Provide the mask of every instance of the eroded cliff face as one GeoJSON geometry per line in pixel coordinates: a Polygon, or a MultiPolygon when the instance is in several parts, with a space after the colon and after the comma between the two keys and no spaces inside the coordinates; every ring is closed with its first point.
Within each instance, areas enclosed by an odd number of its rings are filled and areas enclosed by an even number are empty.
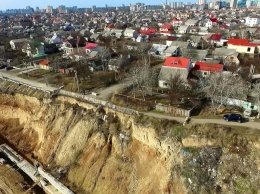
{"type": "MultiPolygon", "coordinates": [[[[233,147],[227,142],[231,141],[219,138],[221,133],[230,134],[230,129],[218,130],[218,126],[212,129],[216,132],[209,135],[213,126],[207,126],[201,133],[200,126],[191,126],[185,129],[176,123],[169,124],[160,120],[150,121],[138,116],[120,113],[71,98],[62,96],[50,97],[43,93],[19,86],[9,84],[4,93],[0,95],[0,134],[22,153],[31,158],[36,158],[42,165],[76,193],[150,193],[179,193],[200,193],[209,191],[213,193],[221,192],[225,193],[229,192],[228,184],[234,180],[230,176],[233,166],[228,165],[231,160],[238,161],[242,159],[253,165],[249,170],[256,170],[254,177],[256,182],[259,165],[259,159],[258,154],[251,155],[251,151],[257,151],[258,139],[248,140],[244,138],[237,140],[234,136],[230,135],[234,142],[233,147]],[[212,158],[217,162],[203,166],[208,157],[212,158]],[[238,148],[243,151],[243,158],[240,151],[233,151],[238,148]],[[231,169],[229,173],[225,172],[227,166],[231,169]],[[19,91],[18,93],[10,92],[7,95],[6,91],[19,91]],[[245,154],[245,149],[250,151],[245,154]],[[212,183],[211,187],[206,185],[212,183]],[[207,180],[202,179],[206,176],[207,180]],[[255,162],[251,162],[253,158],[255,162]],[[201,171],[204,173],[196,173],[201,171]]],[[[244,180],[251,181],[250,176],[242,174],[243,178],[239,179],[240,182],[244,180]]],[[[247,187],[242,185],[241,191],[247,187]]],[[[243,160],[239,167],[244,165],[243,160]]],[[[241,176],[242,171],[237,177],[241,176]]]]}

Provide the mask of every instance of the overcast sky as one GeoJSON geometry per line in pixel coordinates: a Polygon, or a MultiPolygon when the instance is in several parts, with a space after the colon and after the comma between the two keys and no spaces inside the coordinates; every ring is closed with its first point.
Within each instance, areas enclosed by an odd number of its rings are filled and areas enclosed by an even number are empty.
{"type": "MultiPolygon", "coordinates": [[[[75,6],[79,7],[80,8],[91,7],[94,5],[101,7],[105,7],[105,3],[109,6],[120,6],[123,4],[128,5],[131,3],[138,3],[136,2],[144,3],[148,5],[158,5],[163,3],[167,1],[165,0],[141,0],[137,1],[125,0],[91,0],[93,1],[87,0],[38,0],[0,0],[0,10],[12,9],[21,8],[25,8],[26,6],[30,6],[34,8],[38,5],[42,10],[42,8],[46,8],[47,5],[51,5],[55,8],[56,8],[60,5],[64,5],[68,7],[75,6]]],[[[169,1],[167,2],[179,1],[181,0],[173,0],[169,1]]],[[[183,2],[187,2],[185,1],[180,1],[183,2]]]]}

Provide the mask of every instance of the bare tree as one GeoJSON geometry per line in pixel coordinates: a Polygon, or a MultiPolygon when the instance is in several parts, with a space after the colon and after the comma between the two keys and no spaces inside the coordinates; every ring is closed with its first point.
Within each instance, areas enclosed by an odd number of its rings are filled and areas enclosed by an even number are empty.
{"type": "Polygon", "coordinates": [[[173,75],[171,75],[169,81],[168,79],[169,93],[169,99],[172,104],[172,102],[173,100],[178,98],[185,92],[186,88],[185,84],[186,84],[182,78],[181,75],[181,74],[179,71],[177,72],[173,75]]]}
{"type": "Polygon", "coordinates": [[[152,93],[152,89],[155,84],[157,80],[157,74],[155,70],[156,69],[151,68],[151,67],[147,59],[144,59],[141,63],[135,66],[130,73],[130,78],[134,88],[133,87],[134,96],[136,92],[142,93],[141,94],[144,101],[145,99],[145,98],[147,95],[152,93]]]}
{"type": "Polygon", "coordinates": [[[244,98],[247,93],[246,85],[244,81],[241,77],[231,73],[212,73],[208,79],[201,79],[200,82],[202,91],[205,95],[205,96],[211,100],[211,107],[215,115],[216,113],[217,115],[217,110],[230,98],[244,98]]]}
{"type": "Polygon", "coordinates": [[[148,43],[142,42],[138,44],[137,49],[137,50],[139,53],[139,54],[143,53],[141,54],[147,54],[148,50],[150,49],[150,45],[148,43]]]}
{"type": "Polygon", "coordinates": [[[253,84],[253,91],[255,94],[257,99],[258,113],[257,118],[259,118],[260,116],[260,81],[257,81],[257,82],[253,84]]]}
{"type": "Polygon", "coordinates": [[[197,61],[198,57],[199,57],[198,52],[196,49],[184,49],[182,55],[182,57],[191,59],[193,61],[197,61]]]}
{"type": "Polygon", "coordinates": [[[99,50],[100,59],[101,57],[103,71],[105,71],[107,68],[107,64],[109,60],[111,57],[111,52],[110,48],[106,47],[102,47],[100,51],[99,50]]]}

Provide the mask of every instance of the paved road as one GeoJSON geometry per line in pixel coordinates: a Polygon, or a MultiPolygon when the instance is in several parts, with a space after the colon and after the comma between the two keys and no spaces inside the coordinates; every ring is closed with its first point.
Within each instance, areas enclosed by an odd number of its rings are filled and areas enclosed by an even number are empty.
{"type": "MultiPolygon", "coordinates": [[[[260,123],[256,122],[252,122],[252,121],[239,124],[240,123],[232,122],[227,122],[222,119],[195,119],[191,118],[191,123],[200,123],[198,124],[213,123],[225,125],[240,126],[241,126],[260,129],[260,123]]],[[[30,85],[42,88],[46,90],[52,91],[57,89],[59,89],[54,87],[46,86],[46,84],[31,80],[24,79],[19,77],[15,76],[17,73],[12,75],[4,70],[0,70],[0,76],[2,72],[3,77],[4,76],[17,81],[29,84],[30,85]]],[[[128,80],[127,82],[120,83],[106,88],[102,90],[98,91],[100,95],[96,97],[97,96],[91,95],[87,95],[93,98],[99,98],[103,100],[107,100],[109,97],[114,91],[119,89],[123,87],[127,84],[128,84],[128,80]]],[[[182,123],[185,121],[185,117],[174,117],[162,114],[151,112],[146,112],[145,115],[163,119],[175,120],[182,123]]]]}
{"type": "MultiPolygon", "coordinates": [[[[202,124],[211,123],[224,125],[235,126],[240,126],[252,128],[260,129],[260,123],[252,121],[247,122],[243,123],[231,122],[227,122],[222,119],[206,119],[208,118],[203,119],[199,119],[195,118],[195,119],[191,117],[191,121],[189,122],[194,123],[202,124]]],[[[152,112],[143,113],[145,114],[145,115],[157,118],[173,120],[175,120],[181,123],[182,123],[186,120],[185,119],[184,117],[174,117],[162,114],[152,112]]]]}
{"type": "MultiPolygon", "coordinates": [[[[101,99],[107,101],[108,101],[111,95],[115,92],[119,90],[124,88],[130,84],[130,81],[126,79],[123,80],[119,83],[112,85],[108,87],[99,89],[95,91],[98,95],[99,96],[95,96],[96,98],[101,99]]],[[[90,97],[94,97],[94,95],[87,95],[90,97]]]]}
{"type": "Polygon", "coordinates": [[[20,77],[16,76],[19,72],[14,74],[13,72],[11,75],[11,73],[4,71],[6,70],[1,70],[0,73],[0,77],[1,75],[3,76],[10,79],[20,82],[30,85],[41,88],[45,90],[53,91],[54,90],[59,89],[54,87],[48,86],[44,83],[42,83],[32,80],[25,79],[20,77]]]}

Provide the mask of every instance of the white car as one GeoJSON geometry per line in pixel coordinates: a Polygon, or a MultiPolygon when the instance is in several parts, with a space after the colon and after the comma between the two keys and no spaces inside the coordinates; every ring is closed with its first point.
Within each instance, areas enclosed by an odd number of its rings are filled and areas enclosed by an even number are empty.
{"type": "Polygon", "coordinates": [[[252,113],[252,110],[250,109],[246,109],[243,113],[244,117],[250,117],[252,113]]]}

